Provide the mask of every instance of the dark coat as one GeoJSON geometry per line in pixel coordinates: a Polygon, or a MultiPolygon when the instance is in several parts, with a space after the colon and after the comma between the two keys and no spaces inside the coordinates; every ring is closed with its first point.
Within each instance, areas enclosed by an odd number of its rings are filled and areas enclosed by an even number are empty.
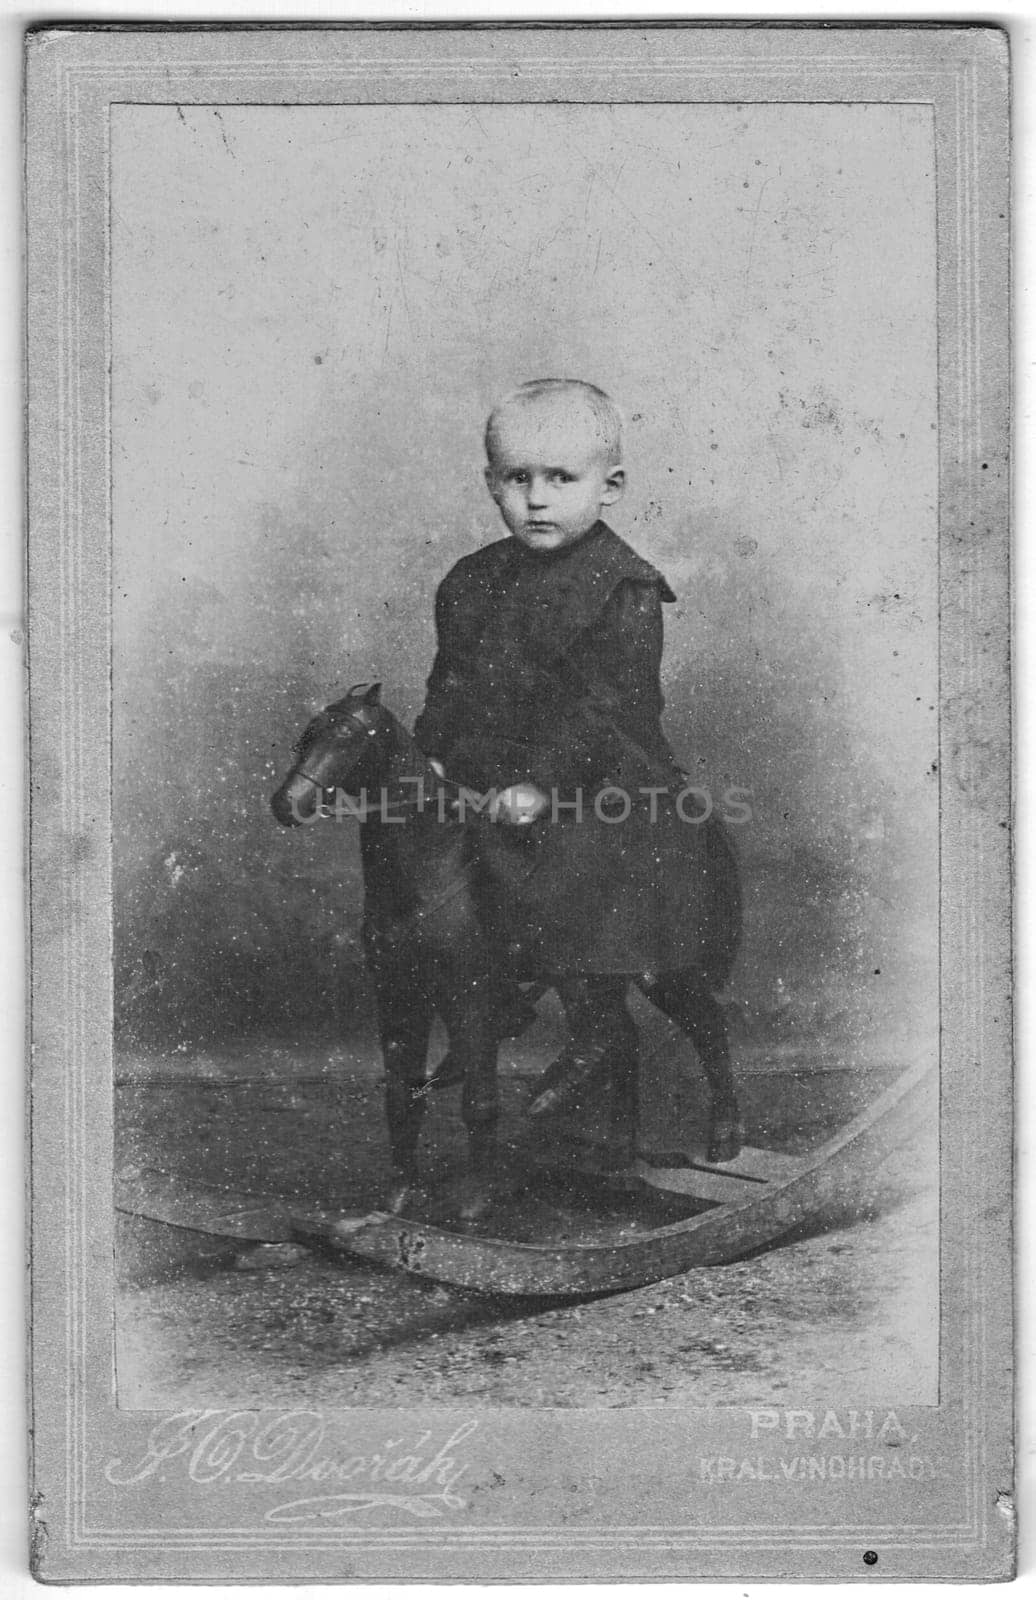
{"type": "MultiPolygon", "coordinates": [[[[546,816],[528,828],[479,822],[479,853],[502,936],[522,948],[531,967],[544,972],[660,972],[699,964],[716,984],[723,983],[736,945],[739,916],[736,869],[722,829],[681,820],[675,798],[685,785],[661,727],[662,604],[676,599],[663,576],[601,522],[576,544],[545,555],[506,538],[462,558],[445,577],[436,598],[438,649],[415,734],[423,750],[441,760],[450,777],[480,792],[528,780],[552,797],[546,816]],[[633,803],[625,821],[604,821],[594,804],[609,786],[629,795],[633,803]],[[650,798],[639,791],[664,785],[668,792],[650,798]]],[[[626,802],[618,795],[600,799],[601,810],[624,811],[626,802]]],[[[683,810],[692,817],[700,808],[689,798],[683,810]]]]}

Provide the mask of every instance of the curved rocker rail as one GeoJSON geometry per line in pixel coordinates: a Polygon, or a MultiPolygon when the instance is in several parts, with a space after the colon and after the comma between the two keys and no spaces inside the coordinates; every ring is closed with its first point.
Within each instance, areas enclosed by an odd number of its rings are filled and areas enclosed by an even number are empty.
{"type": "MultiPolygon", "coordinates": [[[[781,1162],[775,1179],[741,1181],[745,1196],[698,1215],[615,1244],[541,1246],[467,1234],[379,1213],[360,1218],[336,1216],[328,1212],[289,1213],[294,1236],[430,1278],[491,1294],[565,1296],[631,1289],[696,1267],[725,1263],[767,1244],[816,1217],[866,1179],[904,1136],[922,1109],[934,1069],[926,1065],[909,1070],[833,1138],[801,1160],[781,1162]]],[[[716,1169],[716,1178],[732,1173],[732,1169],[716,1169]]]]}

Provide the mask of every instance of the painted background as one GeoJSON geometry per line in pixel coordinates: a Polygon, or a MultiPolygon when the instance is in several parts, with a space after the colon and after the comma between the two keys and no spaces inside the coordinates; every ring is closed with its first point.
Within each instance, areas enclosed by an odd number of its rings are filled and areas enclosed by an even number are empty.
{"type": "Polygon", "coordinates": [[[408,721],[419,708],[432,651],[435,583],[458,556],[502,532],[480,478],[483,417],[499,394],[530,376],[579,375],[608,389],[626,412],[629,490],[612,523],[665,572],[680,598],[666,618],[667,727],[678,754],[717,792],[730,782],[752,791],[753,819],[737,830],[748,900],[747,940],[731,992],[741,1052],[819,1060],[897,1060],[934,1049],[936,1033],[936,381],[932,135],[928,111],[908,105],[534,107],[124,107],[112,109],[112,343],[114,546],[114,787],[117,1019],[125,1038],[175,1047],[261,1032],[287,1038],[364,1026],[371,1009],[357,944],[359,889],[354,825],[280,832],[267,801],[309,714],[358,680],[381,678],[386,702],[408,721]]]}

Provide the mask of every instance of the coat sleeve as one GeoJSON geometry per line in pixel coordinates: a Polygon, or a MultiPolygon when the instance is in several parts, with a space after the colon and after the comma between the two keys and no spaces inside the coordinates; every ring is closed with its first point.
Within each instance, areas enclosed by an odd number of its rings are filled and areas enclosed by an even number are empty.
{"type": "Polygon", "coordinates": [[[663,703],[659,679],[663,645],[663,626],[659,583],[625,579],[613,591],[597,623],[575,642],[558,668],[563,684],[562,713],[530,753],[528,777],[544,790],[596,785],[617,774],[624,764],[624,746],[615,729],[616,722],[639,741],[651,744],[658,729],[663,703]]]}
{"type": "Polygon", "coordinates": [[[509,737],[485,730],[485,709],[472,688],[456,636],[457,588],[447,575],[436,596],[437,653],[427,682],[426,703],[413,728],[420,749],[445,760],[452,776],[483,790],[529,781],[546,792],[598,786],[623,769],[623,745],[615,730],[616,721],[639,740],[658,734],[662,700],[659,678],[663,639],[660,581],[621,579],[595,621],[552,666],[529,666],[509,737]]]}
{"type": "Polygon", "coordinates": [[[431,756],[439,755],[445,745],[456,686],[456,679],[452,664],[453,657],[452,624],[452,586],[448,578],[439,585],[435,599],[436,653],[427,683],[425,704],[414,725],[414,737],[421,750],[431,756]]]}

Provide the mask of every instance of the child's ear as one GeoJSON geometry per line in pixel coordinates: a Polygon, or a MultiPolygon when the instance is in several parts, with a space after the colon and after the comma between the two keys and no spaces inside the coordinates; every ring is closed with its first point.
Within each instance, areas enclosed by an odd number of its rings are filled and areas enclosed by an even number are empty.
{"type": "Polygon", "coordinates": [[[488,464],[484,470],[484,476],[487,488],[492,498],[496,501],[498,497],[497,492],[495,471],[492,465],[488,464]]]}
{"type": "Polygon", "coordinates": [[[605,480],[605,488],[601,503],[607,505],[613,504],[620,498],[624,491],[626,482],[625,468],[617,463],[609,471],[605,480]]]}

